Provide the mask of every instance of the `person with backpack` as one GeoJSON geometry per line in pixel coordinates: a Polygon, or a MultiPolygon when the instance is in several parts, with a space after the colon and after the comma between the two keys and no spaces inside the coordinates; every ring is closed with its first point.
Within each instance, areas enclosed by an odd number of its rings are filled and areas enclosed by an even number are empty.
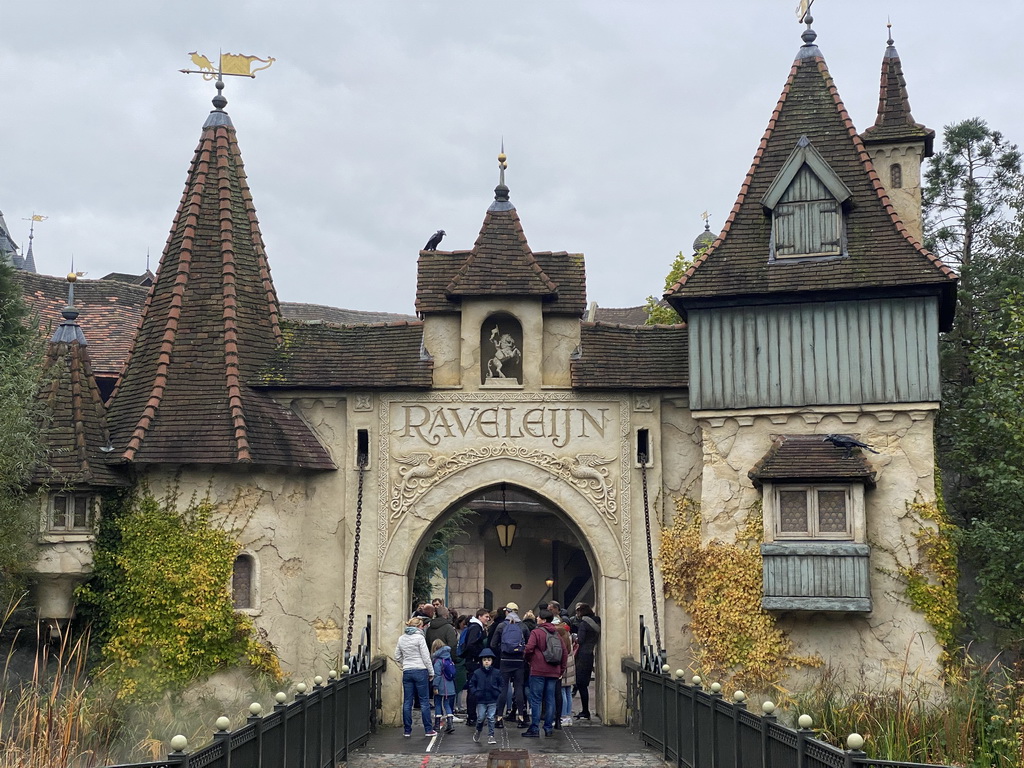
{"type": "MultiPolygon", "coordinates": [[[[480,608],[469,622],[464,636],[459,643],[462,647],[461,657],[465,659],[467,678],[471,680],[475,672],[480,666],[480,654],[486,648],[487,636],[487,628],[491,621],[491,615],[489,610],[485,608],[480,608]]],[[[467,684],[467,712],[466,725],[471,726],[476,726],[477,704],[473,687],[467,684]]]]}
{"type": "Polygon", "coordinates": [[[601,631],[600,620],[594,613],[591,607],[585,603],[580,603],[577,609],[578,622],[577,629],[579,648],[576,659],[576,687],[580,697],[581,707],[581,712],[576,715],[576,719],[590,720],[591,714],[589,707],[589,687],[595,664],[596,645],[599,639],[601,631]]]}
{"type": "Polygon", "coordinates": [[[431,648],[434,674],[433,679],[435,730],[439,731],[444,725],[446,733],[450,734],[454,732],[454,714],[453,707],[455,695],[455,678],[456,672],[455,665],[451,658],[451,649],[439,638],[433,641],[431,648]]]}
{"type": "Polygon", "coordinates": [[[555,694],[556,684],[563,674],[567,661],[567,650],[556,627],[552,623],[553,613],[545,608],[539,612],[540,623],[537,628],[531,632],[525,648],[524,656],[530,667],[530,699],[531,721],[530,726],[520,735],[524,737],[538,737],[542,712],[545,735],[550,737],[553,733],[553,725],[556,709],[555,694]]]}
{"type": "Polygon", "coordinates": [[[464,695],[466,684],[468,680],[464,656],[464,641],[467,634],[470,617],[466,615],[461,615],[456,618],[455,627],[458,634],[458,640],[452,657],[456,667],[454,711],[456,715],[455,722],[462,722],[458,715],[465,714],[464,695]]]}
{"type": "MultiPolygon", "coordinates": [[[[523,728],[527,727],[524,655],[528,634],[518,614],[518,605],[510,601],[505,607],[506,614],[505,619],[496,629],[491,641],[491,648],[499,657],[499,668],[505,683],[505,695],[499,700],[505,703],[510,685],[513,693],[513,703],[508,717],[513,720],[518,719],[518,725],[523,728]]],[[[504,727],[499,712],[498,728],[504,727]]]]}
{"type": "Polygon", "coordinates": [[[479,653],[480,666],[473,674],[469,682],[469,688],[470,696],[477,702],[474,716],[475,726],[474,742],[479,742],[485,720],[489,729],[488,744],[496,744],[495,733],[496,722],[495,713],[503,688],[502,678],[500,672],[492,666],[496,655],[489,648],[485,648],[479,653]]]}

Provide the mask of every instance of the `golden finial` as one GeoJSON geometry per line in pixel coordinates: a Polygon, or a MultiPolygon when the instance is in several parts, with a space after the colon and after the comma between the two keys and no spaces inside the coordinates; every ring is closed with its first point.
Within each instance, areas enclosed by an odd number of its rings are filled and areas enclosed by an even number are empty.
{"type": "Polygon", "coordinates": [[[67,282],[72,283],[76,282],[78,278],[78,274],[72,271],[67,274],[66,278],[67,282]]]}

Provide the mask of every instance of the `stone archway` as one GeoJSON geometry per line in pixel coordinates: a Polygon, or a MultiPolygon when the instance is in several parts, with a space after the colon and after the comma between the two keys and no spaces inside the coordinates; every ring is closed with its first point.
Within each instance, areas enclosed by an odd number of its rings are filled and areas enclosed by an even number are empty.
{"type": "MultiPolygon", "coordinates": [[[[396,522],[380,551],[377,589],[381,652],[389,654],[405,620],[410,599],[408,575],[422,546],[438,519],[460,500],[503,481],[512,483],[538,496],[560,511],[575,529],[590,558],[597,593],[600,597],[599,609],[630,605],[629,572],[619,536],[613,525],[588,497],[577,488],[536,464],[511,457],[498,457],[472,464],[432,485],[396,522]]],[[[609,724],[622,723],[624,714],[625,682],[619,668],[620,658],[629,653],[634,621],[626,610],[604,620],[599,658],[596,708],[609,724]]],[[[385,678],[385,712],[397,712],[401,696],[398,674],[385,678]]]]}

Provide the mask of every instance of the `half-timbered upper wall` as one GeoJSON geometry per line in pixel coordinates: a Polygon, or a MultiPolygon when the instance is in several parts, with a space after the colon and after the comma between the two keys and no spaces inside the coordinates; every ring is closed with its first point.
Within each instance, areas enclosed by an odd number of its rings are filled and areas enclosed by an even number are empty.
{"type": "Polygon", "coordinates": [[[938,303],[934,297],[909,298],[693,310],[689,314],[691,408],[696,410],[839,404],[939,401],[940,397],[938,346],[938,303]]]}

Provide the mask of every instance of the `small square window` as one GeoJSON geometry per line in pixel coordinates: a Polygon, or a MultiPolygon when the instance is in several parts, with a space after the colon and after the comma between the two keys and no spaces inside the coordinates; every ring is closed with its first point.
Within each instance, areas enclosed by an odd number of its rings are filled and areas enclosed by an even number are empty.
{"type": "Polygon", "coordinates": [[[89,532],[92,528],[94,507],[96,503],[95,497],[89,494],[67,493],[62,493],[51,496],[49,512],[48,530],[55,531],[89,532]]]}
{"type": "Polygon", "coordinates": [[[846,488],[805,486],[787,486],[777,488],[777,521],[776,534],[778,538],[795,539],[819,538],[850,539],[852,534],[849,493],[846,488]]]}

